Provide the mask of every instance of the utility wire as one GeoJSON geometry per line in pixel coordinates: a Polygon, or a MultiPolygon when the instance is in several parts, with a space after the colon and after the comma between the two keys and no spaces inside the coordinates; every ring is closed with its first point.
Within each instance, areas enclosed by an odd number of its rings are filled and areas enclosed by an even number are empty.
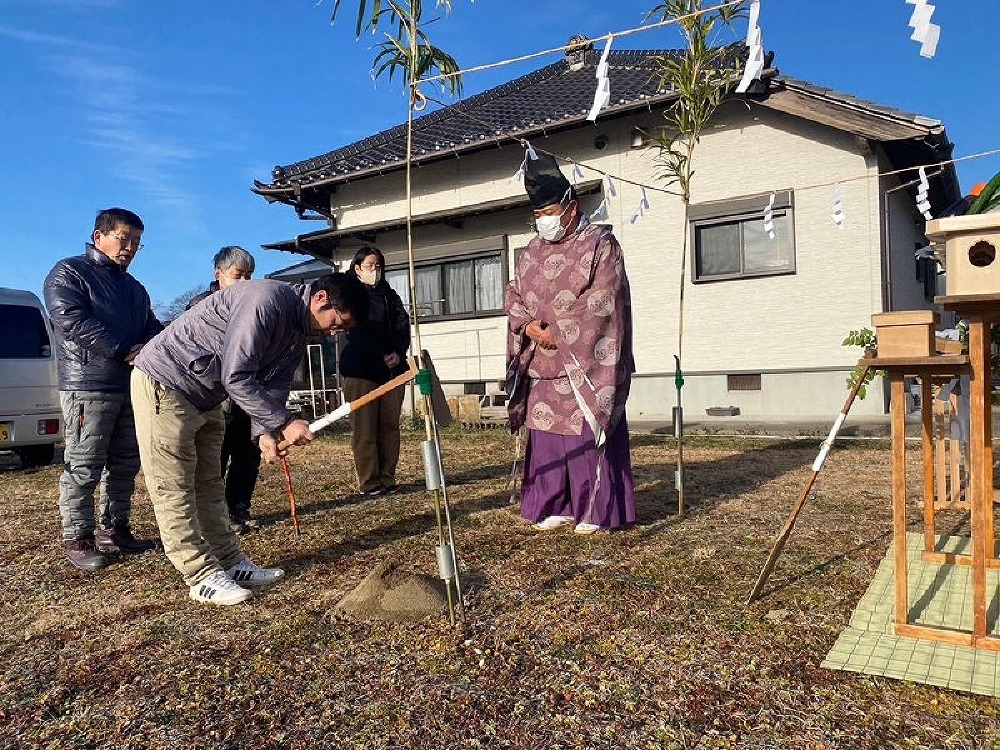
{"type": "MultiPolygon", "coordinates": [[[[415,87],[423,83],[433,82],[471,73],[478,72],[557,53],[564,53],[568,47],[564,45],[559,47],[532,53],[492,63],[476,66],[462,70],[430,76],[414,81],[410,85],[415,87]]],[[[587,41],[597,42],[611,38],[617,38],[677,24],[700,15],[740,5],[746,0],[732,0],[724,3],[671,19],[607,34],[587,41]]]]}

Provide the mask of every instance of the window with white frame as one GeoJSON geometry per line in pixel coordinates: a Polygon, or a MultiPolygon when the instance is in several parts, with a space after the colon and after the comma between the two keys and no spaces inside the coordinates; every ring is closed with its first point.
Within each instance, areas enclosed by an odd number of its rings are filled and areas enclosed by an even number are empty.
{"type": "Polygon", "coordinates": [[[791,273],[795,273],[795,252],[792,190],[776,192],[773,211],[774,237],[764,227],[764,213],[770,198],[770,193],[731,200],[695,205],[690,208],[691,223],[692,273],[694,283],[791,273]]]}
{"type": "MultiPolygon", "coordinates": [[[[503,310],[503,294],[506,281],[505,265],[502,250],[472,256],[430,263],[424,262],[415,267],[415,278],[417,313],[422,318],[466,318],[501,314],[503,310]]],[[[387,282],[400,296],[407,308],[411,310],[408,271],[406,266],[387,269],[385,274],[387,282]]]]}

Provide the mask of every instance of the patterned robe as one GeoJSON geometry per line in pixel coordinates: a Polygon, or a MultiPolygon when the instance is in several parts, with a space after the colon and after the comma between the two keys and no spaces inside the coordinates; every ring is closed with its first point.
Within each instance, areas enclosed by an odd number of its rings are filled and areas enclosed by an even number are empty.
{"type": "Polygon", "coordinates": [[[630,292],[620,245],[608,226],[589,224],[583,218],[576,232],[555,243],[547,242],[536,236],[522,253],[504,297],[508,318],[508,358],[518,357],[519,375],[528,377],[528,385],[507,402],[513,432],[521,426],[559,435],[580,436],[585,422],[590,425],[600,446],[622,418],[634,368],[630,292]],[[557,349],[547,350],[531,345],[523,329],[535,318],[548,323],[556,339],[557,349]]]}

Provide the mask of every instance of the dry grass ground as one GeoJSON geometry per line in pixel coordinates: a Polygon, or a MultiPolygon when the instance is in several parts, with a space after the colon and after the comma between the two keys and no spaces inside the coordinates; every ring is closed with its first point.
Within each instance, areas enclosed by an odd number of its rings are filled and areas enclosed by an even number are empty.
{"type": "MultiPolygon", "coordinates": [[[[634,441],[640,524],[626,531],[583,538],[562,531],[538,535],[521,522],[505,488],[513,441],[501,432],[444,434],[445,463],[466,592],[466,623],[452,629],[444,618],[406,624],[348,622],[329,616],[332,605],[383,560],[401,560],[434,574],[435,512],[426,492],[362,501],[353,496],[349,441],[338,435],[294,452],[292,469],[304,528],[300,539],[292,533],[280,471],[264,468],[254,508],[269,524],[243,542],[256,561],[286,567],[288,580],[243,606],[222,609],[193,603],[161,552],[125,560],[94,576],[77,572],[62,559],[56,501],[59,466],[26,473],[9,462],[0,472],[0,613],[0,748],[963,748],[1000,748],[1000,705],[991,699],[913,684],[819,668],[890,542],[888,453],[886,445],[839,446],[831,455],[761,602],[743,605],[774,536],[808,475],[816,443],[691,440],[687,445],[689,515],[674,516],[673,447],[668,438],[643,437],[634,441]]],[[[400,478],[422,484],[418,433],[406,437],[400,478]]],[[[139,490],[134,521],[141,537],[155,533],[147,496],[139,490]]]]}

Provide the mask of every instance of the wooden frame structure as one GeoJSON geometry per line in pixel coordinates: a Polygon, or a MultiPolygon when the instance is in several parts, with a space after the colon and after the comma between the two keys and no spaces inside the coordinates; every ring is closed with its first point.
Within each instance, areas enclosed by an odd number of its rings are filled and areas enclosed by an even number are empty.
{"type": "MultiPolygon", "coordinates": [[[[971,510],[966,491],[968,484],[968,450],[963,450],[961,441],[951,435],[954,420],[959,419],[958,411],[958,399],[954,392],[945,397],[940,393],[945,384],[932,383],[934,445],[933,449],[935,486],[933,510],[971,510]]],[[[927,540],[933,541],[933,525],[928,529],[928,521],[933,522],[933,516],[928,520],[925,507],[925,560],[932,561],[927,555],[927,540]]]]}
{"type": "Polygon", "coordinates": [[[895,359],[877,358],[866,360],[870,367],[886,370],[890,382],[892,450],[892,500],[895,577],[895,631],[897,635],[1000,651],[1000,637],[988,634],[987,614],[986,569],[999,567],[995,539],[991,387],[990,325],[1000,321],[1000,294],[940,296],[934,301],[969,321],[969,355],[944,355],[895,359]],[[904,423],[906,408],[905,378],[916,376],[921,384],[922,440],[923,458],[924,560],[931,563],[967,565],[971,567],[972,631],[909,623],[906,533],[906,485],[904,423]],[[943,459],[935,456],[932,396],[932,384],[967,373],[970,382],[969,468],[965,494],[971,516],[971,555],[938,552],[935,547],[934,514],[936,490],[943,486],[940,475],[943,459]],[[935,480],[935,467],[940,474],[935,480]]]}

